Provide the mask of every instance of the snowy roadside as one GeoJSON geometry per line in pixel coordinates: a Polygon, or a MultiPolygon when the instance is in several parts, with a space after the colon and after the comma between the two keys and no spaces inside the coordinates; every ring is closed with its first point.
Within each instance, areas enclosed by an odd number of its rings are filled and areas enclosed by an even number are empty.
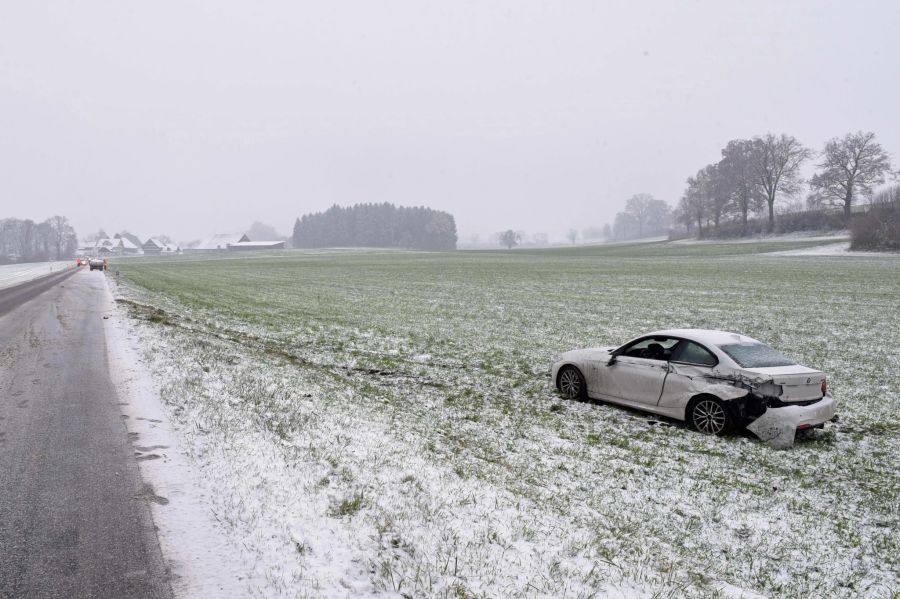
{"type": "Polygon", "coordinates": [[[59,261],[55,262],[47,262],[4,265],[0,266],[0,289],[3,289],[31,281],[51,274],[60,272],[68,269],[75,268],[74,261],[59,261]]]}
{"type": "MultiPolygon", "coordinates": [[[[646,296],[646,289],[667,289],[658,317],[668,322],[697,322],[697,307],[717,323],[747,329],[747,319],[726,319],[738,294],[756,308],[775,305],[764,296],[748,294],[748,286],[775,275],[785,277],[800,265],[800,281],[819,280],[798,260],[729,259],[725,267],[697,261],[682,288],[666,275],[679,264],[632,260],[633,279],[619,273],[615,291],[587,293],[597,279],[586,275],[578,286],[535,264],[506,280],[509,262],[488,257],[483,270],[473,272],[470,257],[439,257],[440,269],[399,258],[333,261],[312,269],[303,253],[294,264],[271,260],[263,270],[234,261],[127,274],[120,289],[140,342],[139,351],[191,459],[200,466],[217,518],[253,564],[250,594],[259,597],[358,596],[697,596],[892,596],[896,511],[890,498],[896,478],[883,456],[896,455],[890,377],[873,384],[875,372],[895,373],[891,356],[864,362],[848,329],[884,343],[890,326],[866,327],[889,313],[892,285],[884,282],[858,320],[835,309],[847,289],[858,289],[861,281],[891,281],[883,261],[826,261],[842,275],[827,293],[780,315],[789,339],[805,341],[790,349],[835,373],[842,419],[784,453],[745,437],[710,439],[679,426],[610,406],[557,401],[544,376],[558,306],[586,324],[599,306],[622,306],[646,296]],[[796,332],[812,320],[822,325],[827,343],[796,332]],[[696,292],[697,270],[720,284],[696,292]]],[[[620,313],[615,325],[603,321],[585,337],[611,339],[648,325],[644,308],[620,313]]]]}
{"type": "MultiPolygon", "coordinates": [[[[446,433],[434,425],[426,438],[419,437],[379,393],[361,398],[359,390],[318,370],[308,373],[278,359],[263,365],[255,347],[238,348],[231,340],[199,331],[188,335],[180,328],[167,331],[136,323],[131,343],[140,343],[142,355],[160,385],[162,401],[188,454],[203,474],[202,487],[225,533],[240,547],[250,568],[247,588],[253,597],[478,596],[602,596],[620,599],[644,599],[666,585],[641,567],[643,581],[628,576],[618,563],[592,560],[573,548],[589,542],[592,534],[582,528],[583,520],[599,517],[593,511],[565,500],[562,513],[546,513],[542,502],[474,475],[477,466],[467,457],[459,463],[436,463],[421,445],[437,445],[446,433]]],[[[526,441],[530,445],[545,447],[544,441],[526,441]]]]}
{"type": "Polygon", "coordinates": [[[145,371],[138,353],[140,340],[124,311],[116,306],[108,287],[102,312],[104,316],[110,376],[119,392],[120,405],[139,465],[164,558],[172,576],[172,586],[177,597],[196,598],[238,597],[246,594],[248,566],[244,562],[240,551],[223,533],[209,508],[208,491],[202,484],[202,475],[184,452],[178,433],[171,424],[152,380],[145,371]]]}

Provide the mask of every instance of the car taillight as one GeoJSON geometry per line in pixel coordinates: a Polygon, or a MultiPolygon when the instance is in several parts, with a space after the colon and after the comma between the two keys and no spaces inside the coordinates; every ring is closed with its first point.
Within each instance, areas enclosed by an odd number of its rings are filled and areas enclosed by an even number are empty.
{"type": "Polygon", "coordinates": [[[823,380],[821,386],[821,392],[823,396],[826,395],[827,391],[827,380],[823,380]]]}

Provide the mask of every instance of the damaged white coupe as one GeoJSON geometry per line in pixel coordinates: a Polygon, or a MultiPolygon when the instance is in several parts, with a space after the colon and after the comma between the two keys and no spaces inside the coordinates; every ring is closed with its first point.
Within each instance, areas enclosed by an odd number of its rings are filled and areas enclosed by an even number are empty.
{"type": "Polygon", "coordinates": [[[721,435],[743,427],[774,447],[784,448],[793,445],[796,431],[818,427],[835,418],[836,403],[828,391],[825,373],[797,364],[774,349],[750,337],[723,331],[695,329],[678,329],[653,332],[639,337],[619,347],[573,350],[560,355],[551,367],[551,379],[561,394],[568,399],[596,399],[640,409],[684,421],[702,433],[721,435]]]}

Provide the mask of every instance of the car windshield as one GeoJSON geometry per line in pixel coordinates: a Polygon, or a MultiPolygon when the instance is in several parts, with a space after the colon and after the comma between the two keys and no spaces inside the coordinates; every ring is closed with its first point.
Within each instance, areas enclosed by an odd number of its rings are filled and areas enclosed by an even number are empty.
{"type": "Polygon", "coordinates": [[[740,366],[746,368],[759,368],[785,366],[795,365],[796,363],[776,350],[762,343],[746,343],[742,344],[736,344],[720,345],[719,347],[740,366]]]}

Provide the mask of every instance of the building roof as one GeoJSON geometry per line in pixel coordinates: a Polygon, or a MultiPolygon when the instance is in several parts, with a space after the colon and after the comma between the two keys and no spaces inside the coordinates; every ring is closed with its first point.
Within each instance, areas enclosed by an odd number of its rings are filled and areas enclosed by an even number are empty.
{"type": "Polygon", "coordinates": [[[227,249],[228,246],[243,242],[248,242],[251,240],[244,234],[239,233],[235,234],[217,234],[206,240],[194,249],[201,250],[206,250],[227,249]]]}
{"type": "Polygon", "coordinates": [[[154,247],[159,248],[163,248],[166,244],[154,238],[149,238],[143,245],[144,248],[152,248],[154,247]]]}
{"type": "Polygon", "coordinates": [[[283,240],[265,241],[248,241],[250,240],[231,244],[230,245],[235,248],[257,248],[276,247],[285,243],[283,240]]]}
{"type": "Polygon", "coordinates": [[[92,246],[98,248],[105,247],[109,249],[120,247],[124,249],[139,250],[138,246],[126,238],[122,237],[118,238],[106,238],[98,239],[92,246]]]}

